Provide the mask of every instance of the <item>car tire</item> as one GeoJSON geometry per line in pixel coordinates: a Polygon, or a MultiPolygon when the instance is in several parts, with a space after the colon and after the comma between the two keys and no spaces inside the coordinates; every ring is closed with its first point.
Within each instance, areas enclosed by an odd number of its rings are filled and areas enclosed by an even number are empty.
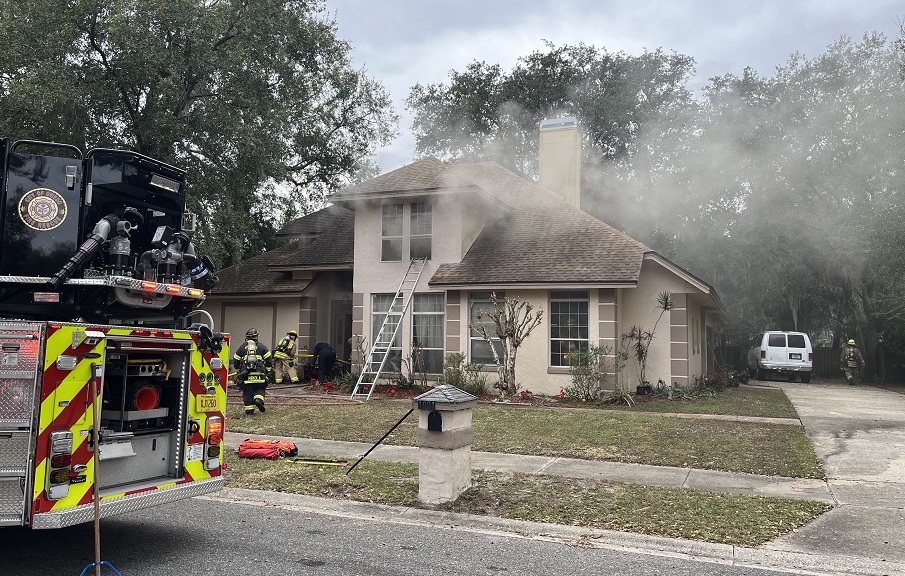
{"type": "Polygon", "coordinates": [[[809,383],[811,378],[811,373],[802,373],[801,376],[801,382],[804,383],[809,383]]]}

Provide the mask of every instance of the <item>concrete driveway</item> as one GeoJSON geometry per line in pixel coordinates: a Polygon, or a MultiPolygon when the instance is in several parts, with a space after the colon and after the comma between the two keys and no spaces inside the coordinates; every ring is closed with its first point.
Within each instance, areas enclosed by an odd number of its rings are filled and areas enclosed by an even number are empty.
{"type": "Polygon", "coordinates": [[[893,562],[905,566],[905,437],[905,394],[859,385],[852,386],[842,383],[816,383],[811,384],[760,382],[782,388],[795,407],[827,475],[827,483],[838,504],[836,508],[799,530],[769,543],[766,547],[777,550],[827,555],[839,554],[862,557],[873,562],[893,562]]]}

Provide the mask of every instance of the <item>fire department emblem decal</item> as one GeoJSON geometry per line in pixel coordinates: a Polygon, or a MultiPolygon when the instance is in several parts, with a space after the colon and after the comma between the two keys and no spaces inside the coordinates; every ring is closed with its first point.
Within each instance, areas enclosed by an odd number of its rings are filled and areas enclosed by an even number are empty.
{"type": "Polygon", "coordinates": [[[47,188],[35,188],[25,193],[20,200],[18,208],[19,215],[24,224],[30,228],[41,231],[53,230],[59,226],[65,219],[67,215],[67,205],[63,197],[54,190],[47,188]]]}

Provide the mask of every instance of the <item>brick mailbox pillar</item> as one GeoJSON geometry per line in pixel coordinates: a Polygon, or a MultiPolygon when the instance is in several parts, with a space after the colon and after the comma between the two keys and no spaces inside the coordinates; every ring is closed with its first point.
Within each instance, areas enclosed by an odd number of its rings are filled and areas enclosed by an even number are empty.
{"type": "Polygon", "coordinates": [[[470,453],[473,436],[472,423],[473,408],[477,403],[477,397],[450,385],[441,385],[413,399],[413,406],[419,409],[419,421],[417,433],[417,443],[419,455],[419,500],[426,504],[438,504],[454,500],[471,485],[471,462],[470,453]]]}

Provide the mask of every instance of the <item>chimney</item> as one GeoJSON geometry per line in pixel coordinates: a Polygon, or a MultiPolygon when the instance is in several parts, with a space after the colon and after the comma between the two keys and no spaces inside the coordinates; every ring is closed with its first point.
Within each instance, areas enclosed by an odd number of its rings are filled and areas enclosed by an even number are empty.
{"type": "Polygon", "coordinates": [[[581,140],[576,117],[570,116],[551,119],[545,119],[539,125],[539,184],[560,196],[575,207],[580,208],[581,140]]]}

